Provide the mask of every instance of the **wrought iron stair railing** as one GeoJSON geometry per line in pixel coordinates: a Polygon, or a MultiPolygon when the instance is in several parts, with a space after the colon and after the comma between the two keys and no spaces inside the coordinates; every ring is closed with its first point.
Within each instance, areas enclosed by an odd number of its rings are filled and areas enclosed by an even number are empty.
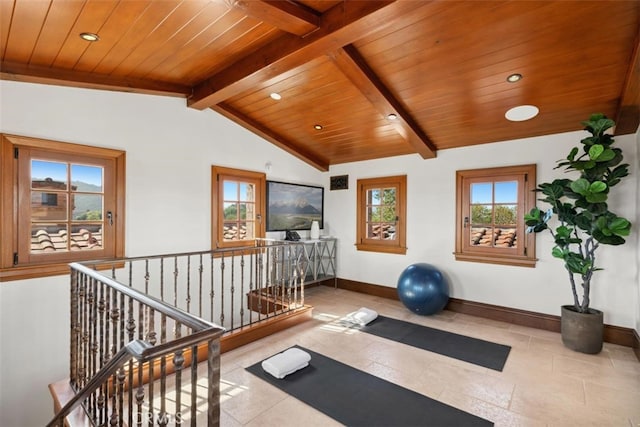
{"type": "Polygon", "coordinates": [[[49,425],[63,425],[66,416],[80,404],[93,425],[170,425],[179,420],[181,425],[219,425],[219,387],[220,339],[224,332],[237,331],[304,307],[304,280],[308,263],[300,258],[300,250],[290,244],[260,241],[255,246],[221,250],[184,253],[71,264],[71,307],[70,384],[76,396],[64,405],[49,425]],[[206,374],[198,370],[198,361],[206,361],[206,374]]]}

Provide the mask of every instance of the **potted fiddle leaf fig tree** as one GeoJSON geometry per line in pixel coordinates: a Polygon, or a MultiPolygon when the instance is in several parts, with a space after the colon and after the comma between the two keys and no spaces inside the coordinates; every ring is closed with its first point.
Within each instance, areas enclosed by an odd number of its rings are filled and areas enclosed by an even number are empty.
{"type": "Polygon", "coordinates": [[[539,184],[536,190],[544,196],[540,201],[550,205],[550,209],[544,211],[536,207],[524,216],[528,232],[542,232],[547,230],[554,239],[555,245],[552,250],[552,255],[564,263],[573,295],[573,304],[561,306],[561,334],[564,345],[572,350],[592,354],[601,352],[603,339],[603,312],[590,307],[590,293],[594,272],[601,270],[596,263],[596,252],[603,245],[622,245],[630,233],[631,223],[610,210],[607,202],[613,187],[629,174],[627,164],[623,164],[623,154],[621,149],[613,146],[614,138],[605,132],[615,125],[614,121],[601,114],[592,114],[589,120],[582,123],[591,135],[581,140],[582,148],[574,147],[565,159],[559,160],[556,168],[563,168],[574,175],[573,179],[567,178],[555,179],[551,182],[539,184]],[[557,222],[552,226],[548,223],[553,217],[557,222]]]}

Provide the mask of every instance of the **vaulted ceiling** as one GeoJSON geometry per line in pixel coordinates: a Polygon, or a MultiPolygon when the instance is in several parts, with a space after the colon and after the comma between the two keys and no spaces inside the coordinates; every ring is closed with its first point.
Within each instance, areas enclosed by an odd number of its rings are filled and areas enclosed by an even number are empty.
{"type": "Polygon", "coordinates": [[[459,1],[183,0],[0,0],[0,67],[1,79],[184,97],[186,108],[211,108],[323,171],[334,164],[414,153],[426,159],[436,157],[437,150],[577,130],[591,113],[601,112],[617,121],[616,135],[635,132],[640,122],[640,1],[459,1]],[[530,121],[506,121],[504,112],[518,105],[535,105],[540,113],[530,121]],[[100,39],[92,43],[81,38],[80,33],[95,33],[100,39]],[[510,83],[506,77],[518,73],[523,79],[510,83]],[[282,97],[277,101],[269,96],[274,92],[282,97]]]}

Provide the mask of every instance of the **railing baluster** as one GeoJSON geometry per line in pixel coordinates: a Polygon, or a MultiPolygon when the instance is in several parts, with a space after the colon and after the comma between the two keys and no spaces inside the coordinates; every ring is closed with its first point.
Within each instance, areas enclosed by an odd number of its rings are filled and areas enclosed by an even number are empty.
{"type": "MultiPolygon", "coordinates": [[[[257,274],[257,270],[254,269],[254,263],[257,259],[258,250],[257,250],[251,254],[249,258],[250,262],[249,283],[249,295],[255,295],[258,297],[257,293],[254,294],[254,286],[257,281],[257,276],[254,281],[254,274],[258,275],[257,274]]],[[[253,310],[249,309],[249,324],[253,323],[252,322],[253,310]]]]}
{"type": "Polygon", "coordinates": [[[129,267],[129,287],[133,287],[133,262],[130,262],[128,263],[129,267]]]}
{"type": "Polygon", "coordinates": [[[144,290],[145,294],[149,294],[149,282],[150,278],[149,265],[149,261],[147,258],[145,261],[145,270],[144,281],[145,279],[144,286],[144,290]]]}
{"type": "Polygon", "coordinates": [[[80,346],[79,363],[79,367],[78,371],[79,375],[79,380],[78,384],[80,388],[85,386],[86,370],[86,363],[85,356],[86,352],[85,327],[85,306],[86,284],[83,280],[79,289],[79,312],[80,316],[79,323],[79,340],[80,346]]]}
{"type": "MultiPolygon", "coordinates": [[[[108,324],[106,317],[105,286],[103,283],[99,283],[98,300],[98,306],[97,306],[99,325],[99,336],[98,341],[99,345],[98,354],[98,363],[100,370],[105,365],[105,349],[109,347],[105,347],[105,324],[108,324]]],[[[106,398],[105,394],[106,390],[106,385],[103,385],[98,392],[96,406],[96,410],[98,415],[97,418],[100,424],[106,422],[106,415],[105,411],[106,403],[106,398]]]]}
{"type": "Polygon", "coordinates": [[[208,345],[207,370],[208,375],[207,388],[207,408],[208,412],[207,416],[208,424],[207,422],[208,427],[219,426],[219,416],[216,417],[220,410],[220,391],[219,387],[220,379],[220,358],[215,356],[216,354],[220,354],[220,344],[219,340],[209,340],[208,345]]]}
{"type": "MultiPolygon", "coordinates": [[[[183,351],[180,349],[174,353],[173,363],[175,371],[174,370],[175,386],[175,403],[174,420],[181,417],[181,404],[182,382],[182,371],[184,363],[184,358],[183,351]]],[[[178,322],[176,322],[176,339],[182,337],[181,330],[182,325],[178,322]]]]}
{"type": "Polygon", "coordinates": [[[187,267],[186,288],[186,311],[190,313],[191,295],[191,285],[190,281],[191,275],[191,257],[187,255],[187,267]]]}
{"type": "Polygon", "coordinates": [[[220,303],[221,311],[219,320],[221,325],[224,327],[224,301],[225,293],[224,291],[225,287],[224,283],[225,283],[224,277],[225,265],[225,254],[223,253],[220,259],[221,280],[220,303]]]}
{"type": "Polygon", "coordinates": [[[230,307],[230,328],[232,329],[235,327],[234,322],[234,305],[235,283],[235,256],[233,251],[230,258],[231,268],[230,301],[229,305],[230,307]]]}
{"type": "Polygon", "coordinates": [[[214,270],[215,260],[214,255],[215,254],[211,253],[210,258],[210,281],[211,285],[210,290],[210,320],[214,322],[214,308],[215,290],[214,285],[215,287],[215,277],[214,270]]]}
{"type": "MultiPolygon", "coordinates": [[[[128,364],[128,387],[129,392],[127,393],[128,415],[127,421],[128,425],[133,425],[133,415],[132,411],[133,405],[133,393],[132,393],[134,381],[134,362],[132,359],[128,364]]],[[[134,314],[134,302],[132,298],[128,298],[128,319],[127,323],[128,341],[130,342],[134,340],[135,336],[136,324],[134,314]]]]}
{"type": "MultiPolygon", "coordinates": [[[[98,305],[97,296],[97,281],[92,279],[90,289],[90,298],[89,327],[89,349],[90,353],[89,364],[89,377],[92,378],[98,371],[97,361],[96,361],[98,349],[97,334],[97,303],[98,305]]],[[[88,400],[87,407],[88,405],[88,412],[95,415],[96,407],[96,397],[93,393],[88,400]]]]}
{"type": "Polygon", "coordinates": [[[150,361],[148,365],[148,409],[147,417],[148,421],[148,427],[153,427],[155,419],[154,396],[154,386],[155,382],[154,369],[155,361],[150,361]]]}
{"type": "MultiPolygon", "coordinates": [[[[118,329],[118,340],[117,344],[114,348],[113,357],[125,344],[125,323],[126,319],[125,312],[125,295],[121,294],[117,294],[119,302],[118,304],[116,326],[113,327],[118,329]]],[[[124,378],[125,380],[124,370],[121,368],[116,375],[117,381],[116,385],[117,401],[117,409],[116,409],[119,425],[122,425],[123,421],[124,390],[124,378]]]]}
{"type": "Polygon", "coordinates": [[[69,366],[70,372],[70,383],[75,387],[78,381],[78,365],[79,343],[78,337],[79,329],[78,317],[79,303],[78,299],[79,277],[81,273],[73,269],[71,273],[70,296],[70,362],[69,366]]]}
{"type": "Polygon", "coordinates": [[[203,318],[203,312],[202,314],[203,306],[203,273],[204,269],[203,262],[203,254],[199,254],[199,269],[198,267],[199,274],[199,282],[198,286],[199,298],[198,296],[199,306],[198,317],[203,318]]]}
{"type": "Polygon", "coordinates": [[[242,328],[244,325],[244,304],[242,299],[244,295],[244,251],[240,253],[240,308],[240,323],[239,327],[242,328]]]}
{"type": "Polygon", "coordinates": [[[174,284],[173,295],[174,297],[173,302],[173,306],[175,307],[179,307],[178,304],[178,277],[179,273],[178,264],[178,258],[176,255],[174,258],[174,272],[173,270],[174,284]]]}
{"type": "MultiPolygon", "coordinates": [[[[137,368],[137,379],[138,385],[135,397],[137,406],[136,421],[136,426],[141,426],[143,421],[143,405],[145,396],[144,389],[144,373],[143,364],[138,363],[137,368]]],[[[144,315],[147,308],[140,302],[138,302],[138,339],[143,341],[144,335],[144,330],[145,320],[144,315]]],[[[130,385],[132,391],[133,384],[132,382],[130,385]]]]}
{"type": "Polygon", "coordinates": [[[198,396],[198,365],[197,361],[198,349],[198,345],[191,346],[191,398],[190,409],[191,427],[196,427],[196,424],[198,408],[197,400],[198,396]]]}
{"type": "MultiPolygon", "coordinates": [[[[158,418],[158,425],[162,426],[166,426],[167,422],[166,405],[166,360],[166,356],[162,356],[160,360],[160,410],[158,418]]],[[[166,343],[166,316],[163,312],[160,317],[161,325],[161,343],[166,343]]]]}
{"type": "Polygon", "coordinates": [[[160,261],[160,299],[165,302],[164,297],[164,258],[161,258],[160,261]]]}

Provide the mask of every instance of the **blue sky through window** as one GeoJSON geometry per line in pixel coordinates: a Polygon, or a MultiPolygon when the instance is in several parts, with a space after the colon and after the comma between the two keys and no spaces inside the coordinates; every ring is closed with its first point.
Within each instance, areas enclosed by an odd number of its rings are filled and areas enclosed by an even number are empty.
{"type": "MultiPolygon", "coordinates": [[[[67,181],[67,163],[36,160],[32,160],[31,165],[31,174],[32,180],[42,180],[50,178],[54,181],[63,182],[67,181]]],[[[82,182],[102,187],[102,168],[97,166],[79,165],[74,164],[72,166],[72,181],[78,182],[82,182]]]]}
{"type": "Polygon", "coordinates": [[[492,200],[492,192],[494,183],[490,182],[484,183],[475,183],[471,185],[471,204],[478,204],[503,203],[517,203],[517,181],[505,181],[503,182],[495,182],[495,201],[492,200]]]}

